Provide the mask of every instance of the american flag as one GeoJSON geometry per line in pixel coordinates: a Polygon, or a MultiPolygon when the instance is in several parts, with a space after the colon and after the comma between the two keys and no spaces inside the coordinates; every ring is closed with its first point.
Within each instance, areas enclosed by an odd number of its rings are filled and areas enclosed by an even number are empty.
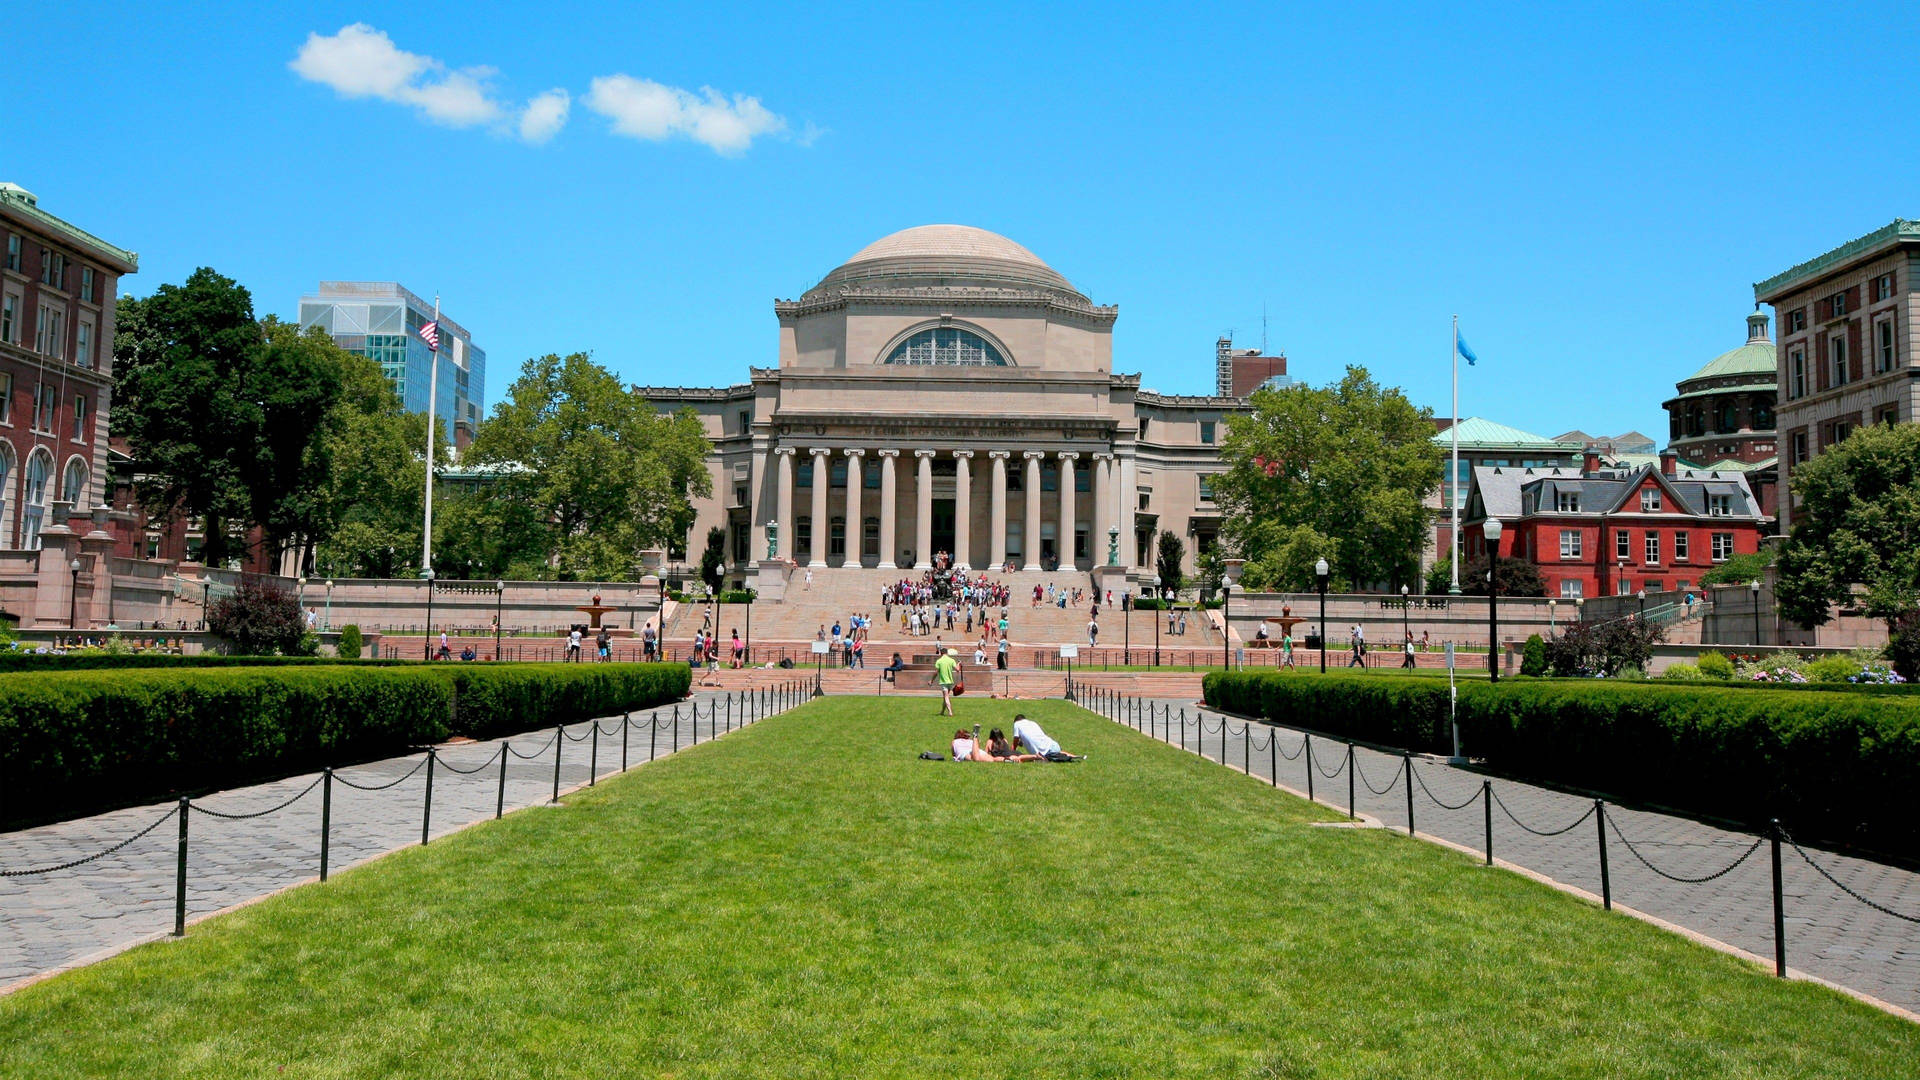
{"type": "Polygon", "coordinates": [[[431,351],[437,351],[438,341],[438,331],[437,322],[429,322],[421,327],[419,333],[423,340],[428,344],[431,351]]]}

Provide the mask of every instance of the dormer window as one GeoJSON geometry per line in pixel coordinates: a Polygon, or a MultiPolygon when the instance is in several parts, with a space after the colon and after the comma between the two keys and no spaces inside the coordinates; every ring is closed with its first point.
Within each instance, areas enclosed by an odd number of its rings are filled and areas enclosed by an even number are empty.
{"type": "Polygon", "coordinates": [[[1656,487],[1649,487],[1641,490],[1640,497],[1641,511],[1647,513],[1660,512],[1662,508],[1661,491],[1656,487]]]}
{"type": "Polygon", "coordinates": [[[1708,499],[1709,516],[1733,516],[1733,504],[1731,495],[1721,495],[1710,495],[1708,499]]]}
{"type": "Polygon", "coordinates": [[[1560,512],[1577,513],[1580,509],[1580,500],[1578,492],[1570,491],[1561,491],[1556,493],[1555,509],[1560,512]]]}

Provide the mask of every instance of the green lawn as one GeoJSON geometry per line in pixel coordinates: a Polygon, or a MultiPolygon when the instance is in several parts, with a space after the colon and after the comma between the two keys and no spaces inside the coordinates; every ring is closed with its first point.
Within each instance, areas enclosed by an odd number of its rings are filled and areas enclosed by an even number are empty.
{"type": "MultiPolygon", "coordinates": [[[[929,699],[828,699],[573,796],[564,808],[525,811],[196,927],[184,941],[159,943],[0,999],[0,1076],[259,1077],[1088,1077],[1213,1078],[1914,1077],[1920,1029],[1810,984],[1780,982],[1740,962],[1459,855],[1387,832],[1315,827],[1336,816],[1061,703],[1024,704],[1087,763],[1071,765],[958,765],[914,760],[952,733],[929,699]]],[[[1006,702],[964,700],[961,720],[1006,725],[1006,702]]]]}

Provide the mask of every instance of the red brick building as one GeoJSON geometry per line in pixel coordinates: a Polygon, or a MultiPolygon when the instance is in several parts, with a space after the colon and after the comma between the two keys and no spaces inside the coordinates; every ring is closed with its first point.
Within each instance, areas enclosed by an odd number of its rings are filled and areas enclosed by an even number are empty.
{"type": "Polygon", "coordinates": [[[1247,397],[1268,380],[1277,379],[1277,385],[1284,386],[1291,382],[1287,375],[1287,360],[1284,354],[1270,356],[1253,349],[1235,350],[1231,337],[1220,337],[1216,343],[1216,396],[1242,398],[1247,397]]]}
{"type": "Polygon", "coordinates": [[[1733,556],[1758,551],[1764,517],[1743,473],[1682,467],[1673,454],[1662,454],[1659,467],[1605,468],[1595,454],[1587,454],[1581,469],[1481,467],[1474,469],[1462,527],[1463,555],[1469,558],[1486,554],[1483,525],[1490,516],[1502,520],[1499,555],[1533,562],[1547,582],[1549,597],[1572,598],[1683,590],[1697,586],[1702,574],[1733,556]]]}
{"type": "Polygon", "coordinates": [[[94,530],[93,509],[108,500],[106,434],[111,402],[115,302],[118,278],[137,270],[137,255],[108,243],[40,209],[35,195],[12,183],[0,183],[0,240],[4,253],[0,266],[0,549],[38,550],[45,530],[72,526],[77,533],[94,530]]]}

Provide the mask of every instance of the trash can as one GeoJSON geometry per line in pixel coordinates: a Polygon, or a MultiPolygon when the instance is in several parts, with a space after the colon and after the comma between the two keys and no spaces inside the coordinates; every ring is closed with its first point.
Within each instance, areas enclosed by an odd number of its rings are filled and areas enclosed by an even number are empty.
{"type": "Polygon", "coordinates": [[[1322,640],[1318,634],[1310,631],[1305,638],[1305,646],[1307,649],[1318,650],[1322,648],[1322,640]]]}

